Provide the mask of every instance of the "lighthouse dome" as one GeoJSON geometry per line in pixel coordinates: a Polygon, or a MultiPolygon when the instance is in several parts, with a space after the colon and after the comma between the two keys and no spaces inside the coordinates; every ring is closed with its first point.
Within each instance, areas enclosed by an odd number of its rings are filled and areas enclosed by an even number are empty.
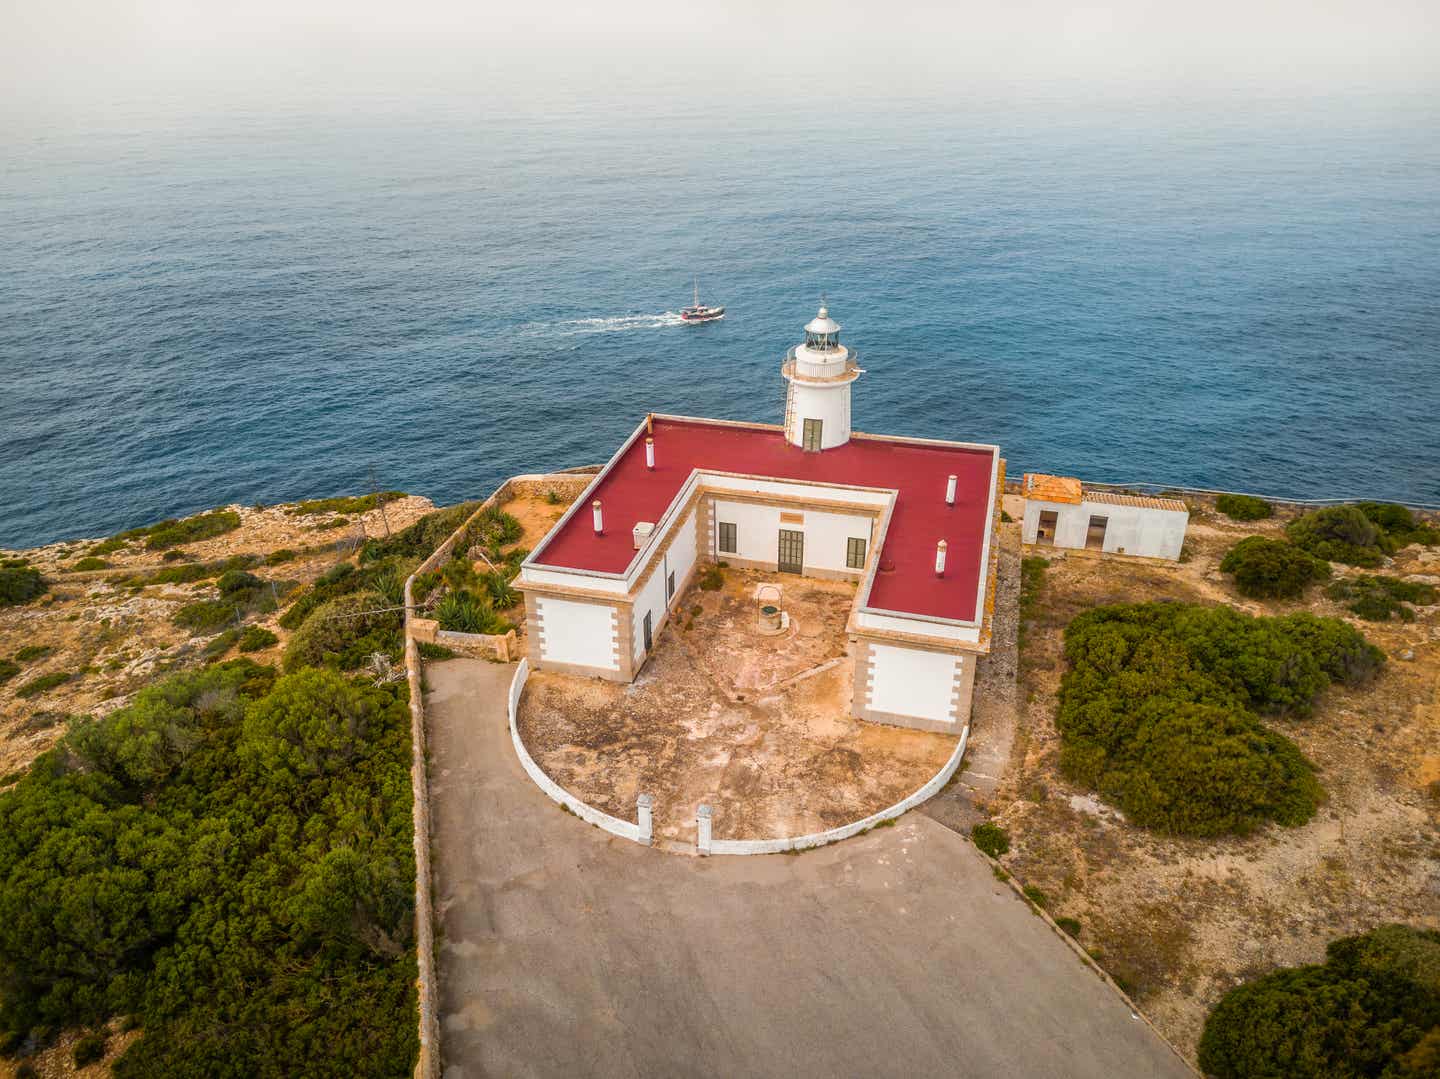
{"type": "Polygon", "coordinates": [[[804,327],[807,334],[826,335],[836,335],[842,327],[829,317],[827,308],[823,306],[819,310],[817,316],[804,327]]]}

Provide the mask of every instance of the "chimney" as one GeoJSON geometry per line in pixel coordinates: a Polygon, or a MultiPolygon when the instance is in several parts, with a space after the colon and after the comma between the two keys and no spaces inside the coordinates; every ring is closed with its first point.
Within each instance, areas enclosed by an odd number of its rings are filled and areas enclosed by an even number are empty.
{"type": "Polygon", "coordinates": [[[653,438],[647,437],[645,441],[646,468],[653,471],[655,465],[655,451],[653,438]]]}
{"type": "Polygon", "coordinates": [[[946,554],[947,544],[943,539],[937,542],[935,564],[935,572],[937,576],[943,577],[946,563],[946,554]]]}
{"type": "Polygon", "coordinates": [[[603,535],[604,530],[603,526],[602,505],[600,499],[595,499],[592,504],[594,532],[598,535],[603,535]]]}
{"type": "Polygon", "coordinates": [[[946,504],[952,506],[955,504],[957,485],[957,476],[953,474],[948,476],[945,498],[946,504]]]}

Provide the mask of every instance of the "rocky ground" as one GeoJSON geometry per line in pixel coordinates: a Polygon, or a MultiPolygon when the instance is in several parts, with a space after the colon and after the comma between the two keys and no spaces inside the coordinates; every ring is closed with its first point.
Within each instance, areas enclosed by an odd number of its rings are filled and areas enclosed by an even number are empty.
{"type": "MultiPolygon", "coordinates": [[[[207,540],[183,545],[181,557],[165,561],[165,551],[147,550],[143,539],[101,556],[107,568],[80,572],[74,568],[103,538],[70,541],[24,551],[0,551],[0,558],[24,557],[50,581],[50,593],[27,605],[0,608],[0,659],[17,663],[21,671],[0,685],[0,777],[10,777],[56,741],[76,715],[104,714],[127,703],[133,693],[158,674],[206,661],[202,650],[216,634],[194,635],[171,622],[182,605],[215,595],[214,578],[189,583],[134,586],[126,582],[146,572],[198,562],[212,562],[244,554],[267,556],[282,548],[297,552],[294,558],[273,566],[261,564],[248,571],[272,583],[281,607],[287,594],[312,580],[352,552],[364,538],[403,528],[434,508],[427,498],[403,497],[363,514],[294,513],[295,506],[227,507],[240,515],[240,527],[207,540]],[[41,676],[67,674],[68,681],[30,696],[21,693],[41,676]],[[27,659],[26,648],[49,650],[27,659]]],[[[275,661],[287,634],[273,622],[277,613],[250,620],[277,633],[280,644],[252,656],[261,662],[275,661]]]]}
{"type": "MultiPolygon", "coordinates": [[[[1328,940],[1391,921],[1440,927],[1440,650],[1440,606],[1421,608],[1414,623],[1360,621],[1313,589],[1305,601],[1256,602],[1238,596],[1217,566],[1229,546],[1246,534],[1279,534],[1287,515],[1260,523],[1233,522],[1201,505],[1192,519],[1184,561],[1173,566],[1050,551],[1038,620],[1027,632],[1020,660],[1020,721],[1008,773],[986,807],[1010,833],[1013,847],[1003,861],[1019,880],[1044,890],[1053,914],[1079,919],[1081,943],[1128,989],[1159,1027],[1192,1060],[1207,1011],[1224,992],[1245,978],[1280,966],[1319,961],[1328,940]],[[1119,814],[1057,774],[1056,696],[1063,669],[1063,629],[1072,617],[1093,605],[1163,599],[1229,604],[1257,615],[1303,610],[1350,619],[1391,658],[1374,685],[1354,690],[1331,687],[1312,719],[1269,722],[1293,739],[1317,766],[1328,797],[1314,820],[1301,828],[1270,827],[1246,839],[1192,840],[1169,838],[1130,826],[1119,814]]],[[[1421,579],[1440,576],[1440,548],[1409,547],[1381,572],[1421,579]]]]}

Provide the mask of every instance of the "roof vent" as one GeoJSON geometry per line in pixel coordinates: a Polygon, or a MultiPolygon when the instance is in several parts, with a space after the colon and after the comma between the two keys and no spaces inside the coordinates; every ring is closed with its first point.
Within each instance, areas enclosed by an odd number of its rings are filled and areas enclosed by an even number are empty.
{"type": "Polygon", "coordinates": [[[655,527],[654,523],[641,521],[636,523],[633,529],[633,539],[634,549],[638,550],[642,548],[652,535],[655,527]]]}

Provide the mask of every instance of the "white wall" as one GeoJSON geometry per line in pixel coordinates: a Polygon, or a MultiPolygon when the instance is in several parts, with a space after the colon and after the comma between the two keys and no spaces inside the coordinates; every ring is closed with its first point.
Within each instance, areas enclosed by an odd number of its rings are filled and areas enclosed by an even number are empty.
{"type": "Polygon", "coordinates": [[[652,635],[657,635],[667,620],[669,608],[679,599],[685,579],[696,559],[695,509],[692,509],[677,523],[673,541],[667,551],[659,557],[655,570],[635,600],[632,614],[634,659],[638,664],[645,656],[643,622],[647,612],[651,613],[652,635]],[[676,592],[667,603],[665,592],[667,575],[674,574],[676,592]]]}
{"type": "Polygon", "coordinates": [[[714,520],[716,524],[715,548],[717,561],[732,557],[775,565],[778,559],[778,535],[780,528],[804,532],[804,568],[846,572],[859,577],[863,570],[846,567],[847,541],[850,537],[866,539],[868,556],[873,542],[871,517],[811,510],[783,510],[778,507],[727,501],[717,498],[714,502],[714,520]],[[736,523],[736,552],[721,552],[718,543],[718,526],[719,522],[736,523]],[[781,512],[798,513],[804,518],[803,523],[781,523],[781,512]]]}
{"type": "Polygon", "coordinates": [[[961,656],[883,644],[871,644],[870,709],[932,721],[952,722],[952,700],[956,676],[966,660],[961,656]]]}
{"type": "Polygon", "coordinates": [[[614,608],[600,604],[570,601],[550,596],[541,595],[536,597],[536,608],[541,620],[539,637],[541,660],[615,670],[619,669],[616,653],[616,612],[614,608]]]}
{"type": "Polygon", "coordinates": [[[1188,523],[1187,511],[1084,501],[1077,505],[1027,500],[1022,535],[1023,542],[1034,543],[1037,535],[1040,511],[1056,511],[1055,547],[1084,548],[1086,541],[1090,517],[1099,516],[1108,518],[1103,549],[1107,552],[1168,559],[1179,559],[1188,523]]]}
{"type": "Polygon", "coordinates": [[[850,383],[844,383],[837,386],[823,387],[794,383],[794,404],[792,426],[788,434],[789,441],[796,446],[803,445],[803,418],[820,419],[822,423],[822,450],[842,445],[850,439],[850,383]]]}

